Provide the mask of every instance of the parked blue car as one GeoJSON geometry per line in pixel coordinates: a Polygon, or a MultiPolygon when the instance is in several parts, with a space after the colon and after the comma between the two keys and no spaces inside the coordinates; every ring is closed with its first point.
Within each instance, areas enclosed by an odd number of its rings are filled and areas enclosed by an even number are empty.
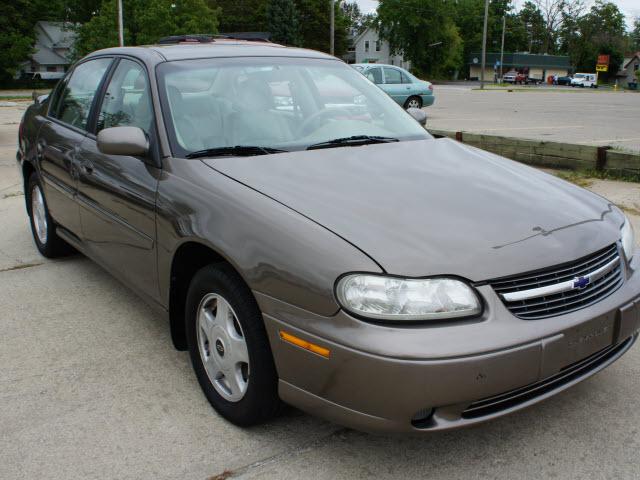
{"type": "Polygon", "coordinates": [[[378,86],[395,100],[399,104],[405,108],[419,108],[432,105],[435,99],[433,92],[433,87],[430,82],[421,80],[417,78],[407,71],[397,66],[382,64],[354,64],[353,67],[378,86]]]}

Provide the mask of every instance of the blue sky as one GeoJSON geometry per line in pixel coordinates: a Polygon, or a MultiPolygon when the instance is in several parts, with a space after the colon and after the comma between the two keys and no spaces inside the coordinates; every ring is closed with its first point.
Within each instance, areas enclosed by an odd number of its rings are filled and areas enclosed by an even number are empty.
{"type": "MultiPolygon", "coordinates": [[[[630,27],[635,16],[640,16],[640,0],[609,0],[616,4],[617,4],[620,9],[626,16],[627,23],[630,27]]],[[[366,13],[375,11],[378,3],[376,0],[356,0],[362,11],[366,13]]],[[[521,5],[526,0],[516,0],[516,5],[521,5]]],[[[592,0],[587,2],[589,6],[594,2],[592,0]]]]}

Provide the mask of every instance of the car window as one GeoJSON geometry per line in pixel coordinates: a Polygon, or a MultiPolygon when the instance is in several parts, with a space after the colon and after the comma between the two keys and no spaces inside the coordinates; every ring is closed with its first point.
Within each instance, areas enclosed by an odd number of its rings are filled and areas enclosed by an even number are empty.
{"type": "Polygon", "coordinates": [[[134,126],[140,128],[149,134],[153,117],[148,79],[144,68],[134,61],[123,59],[119,63],[109,83],[99,112],[96,133],[103,129],[118,126],[134,126]]]}
{"type": "Polygon", "coordinates": [[[85,62],[77,66],[72,73],[70,78],[63,90],[55,112],[52,112],[52,116],[68,124],[84,130],[87,126],[87,122],[93,100],[102,79],[112,60],[109,58],[102,58],[85,62]]]}
{"type": "Polygon", "coordinates": [[[399,70],[384,67],[385,83],[388,84],[398,84],[402,83],[402,78],[399,70]]]}
{"type": "MultiPolygon", "coordinates": [[[[428,137],[424,129],[410,117],[387,95],[352,68],[339,61],[280,57],[252,58],[183,60],[163,63],[157,69],[162,108],[172,149],[176,156],[183,156],[203,149],[231,147],[239,145],[268,147],[287,150],[302,150],[313,144],[336,138],[361,135],[394,137],[402,141],[428,137]]],[[[381,67],[374,67],[381,74],[381,67]]]]}
{"type": "Polygon", "coordinates": [[[365,75],[371,81],[376,84],[381,84],[383,83],[382,76],[382,69],[379,67],[368,69],[365,75]]]}
{"type": "Polygon", "coordinates": [[[413,83],[412,79],[405,73],[401,71],[400,73],[401,75],[403,85],[404,84],[408,84],[413,83]]]}

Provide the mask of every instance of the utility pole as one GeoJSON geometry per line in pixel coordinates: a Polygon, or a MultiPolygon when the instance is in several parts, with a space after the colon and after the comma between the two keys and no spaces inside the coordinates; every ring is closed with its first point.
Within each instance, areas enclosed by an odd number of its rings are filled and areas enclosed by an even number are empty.
{"type": "Polygon", "coordinates": [[[335,0],[330,0],[330,54],[334,56],[334,45],[335,19],[335,15],[334,6],[335,0]]]}
{"type": "Polygon", "coordinates": [[[123,17],[122,0],[118,0],[118,30],[119,42],[119,46],[124,46],[123,25],[123,17]]]}
{"type": "Polygon", "coordinates": [[[489,4],[489,0],[485,0],[485,4],[484,25],[483,30],[482,53],[481,71],[480,80],[481,84],[480,85],[480,89],[483,90],[484,89],[486,60],[486,50],[487,32],[488,14],[489,4]]]}
{"type": "Polygon", "coordinates": [[[503,15],[503,28],[502,33],[501,48],[500,63],[499,68],[500,66],[500,84],[504,83],[503,82],[502,80],[503,78],[503,69],[504,47],[505,36],[506,22],[506,15],[503,15]]]}

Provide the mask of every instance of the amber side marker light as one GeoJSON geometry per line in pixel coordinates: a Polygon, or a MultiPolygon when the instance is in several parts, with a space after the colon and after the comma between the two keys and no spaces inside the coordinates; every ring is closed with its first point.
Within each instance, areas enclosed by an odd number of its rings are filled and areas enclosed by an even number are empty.
{"type": "Polygon", "coordinates": [[[328,359],[330,355],[330,350],[302,339],[293,335],[288,333],[281,330],[279,333],[281,339],[286,342],[290,343],[299,347],[317,354],[328,359]]]}

